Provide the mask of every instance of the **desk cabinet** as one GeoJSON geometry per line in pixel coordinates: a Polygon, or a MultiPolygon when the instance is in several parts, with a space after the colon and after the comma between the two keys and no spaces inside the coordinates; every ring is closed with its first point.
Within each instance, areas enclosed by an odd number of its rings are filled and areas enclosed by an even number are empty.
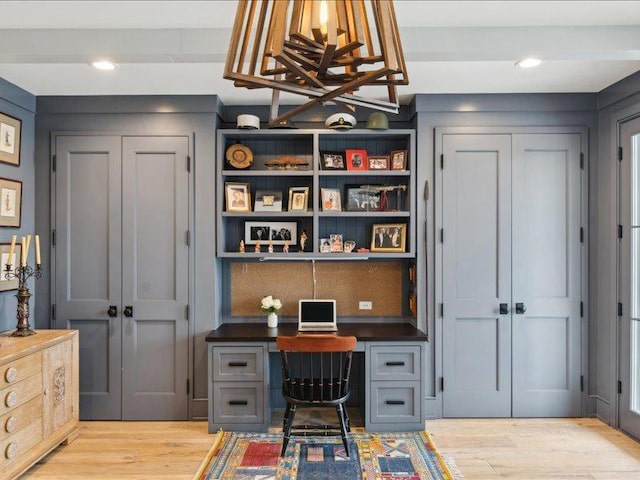
{"type": "Polygon", "coordinates": [[[268,367],[268,352],[267,343],[253,343],[249,346],[245,344],[223,343],[225,344],[209,345],[209,391],[208,402],[209,432],[213,432],[221,428],[230,430],[243,431],[256,431],[267,430],[270,419],[269,401],[267,375],[268,367]]]}
{"type": "Polygon", "coordinates": [[[71,330],[40,330],[37,335],[26,337],[10,337],[8,332],[0,335],[0,466],[4,478],[10,479],[18,476],[42,457],[61,443],[72,441],[77,436],[78,416],[78,332],[71,330]]]}

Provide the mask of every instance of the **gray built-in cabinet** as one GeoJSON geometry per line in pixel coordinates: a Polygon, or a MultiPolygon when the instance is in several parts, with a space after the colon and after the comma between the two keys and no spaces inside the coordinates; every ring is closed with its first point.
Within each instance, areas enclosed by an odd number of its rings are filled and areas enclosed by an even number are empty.
{"type": "Polygon", "coordinates": [[[189,155],[190,141],[188,136],[134,136],[59,133],[52,136],[52,149],[54,153],[53,188],[55,244],[53,251],[56,328],[78,329],[80,336],[80,416],[85,419],[172,420],[188,418],[189,338],[188,306],[189,292],[189,155]]]}

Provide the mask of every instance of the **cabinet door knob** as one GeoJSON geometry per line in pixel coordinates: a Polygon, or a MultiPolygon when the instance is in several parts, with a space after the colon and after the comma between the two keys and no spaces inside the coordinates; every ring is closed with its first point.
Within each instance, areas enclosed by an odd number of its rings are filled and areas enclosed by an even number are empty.
{"type": "Polygon", "coordinates": [[[17,418],[14,416],[10,416],[5,423],[5,429],[7,433],[11,433],[15,431],[17,426],[17,418]]]}
{"type": "Polygon", "coordinates": [[[525,303],[516,303],[516,314],[524,314],[527,310],[525,305],[523,304],[525,303]]]}
{"type": "Polygon", "coordinates": [[[117,316],[118,309],[117,306],[113,305],[110,305],[107,312],[108,316],[113,318],[117,316]]]}
{"type": "Polygon", "coordinates": [[[15,391],[11,391],[6,395],[5,402],[6,406],[11,408],[17,404],[18,395],[15,391]]]}
{"type": "Polygon", "coordinates": [[[8,368],[5,373],[5,379],[8,383],[12,383],[13,382],[17,379],[18,373],[17,369],[16,368],[12,366],[12,367],[8,368]]]}
{"type": "Polygon", "coordinates": [[[133,307],[131,306],[126,306],[123,312],[126,317],[133,317],[133,307]]]}
{"type": "Polygon", "coordinates": [[[504,315],[509,313],[509,308],[507,303],[500,303],[499,306],[499,311],[500,315],[504,315]]]}

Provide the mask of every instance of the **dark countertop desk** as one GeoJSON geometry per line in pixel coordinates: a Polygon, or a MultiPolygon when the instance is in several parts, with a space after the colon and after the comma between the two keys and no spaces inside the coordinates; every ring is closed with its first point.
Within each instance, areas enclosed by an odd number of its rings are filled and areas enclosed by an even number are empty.
{"type": "MultiPolygon", "coordinates": [[[[268,328],[265,323],[226,323],[207,334],[206,342],[265,342],[274,341],[280,335],[297,335],[297,323],[282,323],[276,328],[268,328]]],[[[426,334],[409,323],[338,323],[338,335],[354,336],[360,341],[428,341],[426,334]]]]}

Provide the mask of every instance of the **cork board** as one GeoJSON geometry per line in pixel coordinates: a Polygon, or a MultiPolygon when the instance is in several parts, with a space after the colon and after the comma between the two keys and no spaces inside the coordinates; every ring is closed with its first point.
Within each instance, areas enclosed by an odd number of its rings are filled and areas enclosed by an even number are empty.
{"type": "MultiPolygon", "coordinates": [[[[317,298],[332,298],[337,300],[337,315],[342,316],[402,316],[403,292],[402,286],[403,266],[402,262],[353,262],[315,262],[317,298]],[[373,310],[359,310],[359,301],[372,301],[373,310]]],[[[265,314],[259,310],[260,298],[270,294],[284,303],[280,314],[284,316],[297,316],[298,302],[299,298],[313,298],[313,272],[314,264],[310,262],[275,262],[255,263],[233,263],[231,267],[231,316],[260,316],[265,314]]]]}

